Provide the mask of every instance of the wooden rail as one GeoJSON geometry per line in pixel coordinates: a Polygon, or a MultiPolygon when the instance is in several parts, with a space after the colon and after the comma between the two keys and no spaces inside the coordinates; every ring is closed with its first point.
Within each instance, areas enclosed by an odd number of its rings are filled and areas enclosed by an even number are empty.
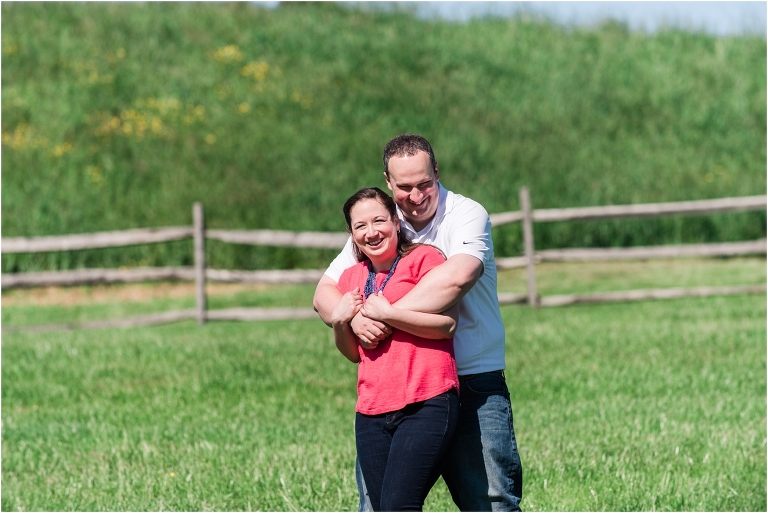
{"type": "MultiPolygon", "coordinates": [[[[174,241],[194,237],[194,227],[160,227],[154,228],[55,236],[2,238],[2,253],[34,253],[105,248],[174,241]]],[[[286,247],[294,247],[342,249],[350,235],[345,232],[292,232],[272,230],[223,230],[210,229],[204,230],[205,238],[229,243],[286,247]]]]}
{"type": "MultiPolygon", "coordinates": [[[[719,213],[766,209],[767,196],[749,196],[740,197],[678,202],[608,206],[584,207],[552,209],[537,209],[532,211],[532,222],[577,221],[638,218],[645,218],[678,215],[703,215],[719,213]]],[[[489,215],[493,226],[497,226],[523,220],[523,211],[513,211],[489,215]]]]}
{"type": "Polygon", "coordinates": [[[533,212],[533,221],[538,222],[573,221],[638,218],[644,218],[677,215],[705,215],[718,213],[766,209],[766,196],[749,196],[751,197],[728,198],[670,203],[642,204],[629,205],[556,209],[539,209],[533,212]]]}
{"type": "Polygon", "coordinates": [[[206,238],[230,243],[290,247],[342,249],[350,235],[345,232],[297,232],[266,230],[206,230],[206,238]]]}
{"type": "MultiPolygon", "coordinates": [[[[285,309],[236,308],[219,310],[207,310],[205,291],[205,281],[252,283],[317,283],[325,270],[261,270],[253,271],[208,269],[205,265],[205,240],[209,239],[238,244],[341,249],[349,236],[343,232],[294,232],[271,230],[222,230],[205,228],[203,206],[197,202],[193,207],[193,227],[164,227],[56,236],[2,238],[2,253],[47,252],[105,248],[172,241],[194,238],[195,267],[138,268],[125,270],[105,269],[86,269],[67,271],[3,274],[1,280],[2,288],[170,280],[196,281],[196,309],[111,320],[37,326],[4,326],[3,331],[29,330],[42,331],[57,329],[90,329],[154,325],[188,319],[203,323],[209,320],[253,320],[314,318],[316,314],[310,309],[285,309]]],[[[527,267],[527,295],[499,293],[500,304],[529,304],[533,306],[562,306],[572,304],[731,294],[765,293],[766,285],[658,289],[542,297],[537,294],[535,264],[545,262],[732,256],[766,253],[766,240],[703,244],[692,244],[623,248],[572,248],[535,251],[533,233],[534,222],[579,221],[605,219],[641,218],[677,215],[697,215],[766,209],[766,195],[680,202],[555,209],[533,209],[527,187],[520,190],[520,210],[489,215],[494,227],[517,221],[522,223],[525,254],[517,257],[500,257],[496,259],[498,269],[527,267]]]]}
{"type": "MultiPolygon", "coordinates": [[[[2,274],[2,289],[22,287],[59,286],[71,286],[89,284],[125,283],[151,281],[195,281],[195,271],[194,267],[160,267],[156,268],[110,269],[82,269],[81,270],[2,274]]],[[[238,283],[290,284],[317,283],[326,269],[308,270],[262,270],[252,271],[205,269],[205,281],[238,283]]]]}
{"type": "Polygon", "coordinates": [[[753,241],[726,243],[692,244],[656,246],[642,246],[626,248],[580,248],[553,250],[544,250],[536,252],[537,261],[544,262],[615,260],[666,258],[695,257],[723,257],[766,253],[766,238],[753,241]]]}
{"type": "Polygon", "coordinates": [[[2,253],[48,252],[104,248],[174,241],[188,238],[193,235],[193,227],[167,227],[134,229],[130,230],[54,236],[3,238],[1,242],[2,248],[2,253]]]}
{"type": "Polygon", "coordinates": [[[194,269],[190,267],[159,267],[155,268],[117,269],[87,269],[59,271],[2,274],[1,283],[3,289],[19,287],[57,286],[69,286],[85,284],[96,284],[130,282],[179,280],[190,281],[195,279],[194,269]]]}

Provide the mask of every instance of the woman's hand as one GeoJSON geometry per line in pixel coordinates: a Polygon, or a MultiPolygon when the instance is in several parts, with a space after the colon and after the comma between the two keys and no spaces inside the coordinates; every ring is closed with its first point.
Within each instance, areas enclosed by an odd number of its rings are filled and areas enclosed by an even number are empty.
{"type": "Polygon", "coordinates": [[[383,322],[387,322],[391,319],[394,308],[391,304],[385,297],[381,291],[376,294],[371,294],[367,299],[361,310],[362,315],[371,319],[383,322]]]}
{"type": "Polygon", "coordinates": [[[363,298],[359,291],[359,286],[353,290],[344,294],[339,301],[332,314],[331,322],[334,324],[348,323],[360,310],[363,304],[363,298]]]}

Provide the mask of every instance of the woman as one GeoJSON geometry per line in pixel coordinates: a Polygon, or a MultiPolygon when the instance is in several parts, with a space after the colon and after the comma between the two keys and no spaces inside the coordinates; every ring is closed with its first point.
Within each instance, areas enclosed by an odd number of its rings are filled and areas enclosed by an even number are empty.
{"type": "Polygon", "coordinates": [[[391,305],[407,293],[430,270],[446,260],[434,246],[410,244],[400,230],[394,200],[378,188],[366,188],[356,192],[344,205],[344,214],[359,262],[341,275],[338,286],[343,295],[331,318],[337,348],[352,362],[358,363],[358,396],[355,428],[358,457],[374,511],[422,510],[424,500],[437,479],[457,426],[459,407],[457,378],[452,338],[457,322],[454,309],[440,314],[414,312],[395,308],[391,305]],[[348,323],[360,311],[368,318],[387,323],[393,328],[392,334],[373,349],[363,349],[348,323]]]}

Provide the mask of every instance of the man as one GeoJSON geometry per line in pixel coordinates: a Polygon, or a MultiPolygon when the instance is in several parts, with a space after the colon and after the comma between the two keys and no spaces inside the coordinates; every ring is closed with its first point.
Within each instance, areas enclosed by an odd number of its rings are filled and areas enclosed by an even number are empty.
{"type": "MultiPolygon", "coordinates": [[[[385,179],[397,205],[402,229],[415,242],[434,244],[445,253],[447,261],[431,271],[405,296],[393,305],[399,308],[427,312],[440,312],[459,303],[459,322],[454,338],[456,362],[461,385],[459,432],[442,474],[456,505],[463,511],[516,511],[522,496],[522,470],[515,440],[511,405],[504,375],[505,334],[500,314],[496,286],[496,272],[490,220],[484,208],[476,202],[446,190],[439,182],[438,165],[430,144],[422,136],[405,134],[391,140],[384,149],[383,158],[385,179]]],[[[341,296],[336,284],[343,270],[356,263],[349,240],[343,251],[332,263],[318,284],[313,301],[315,309],[327,325],[341,296]]],[[[389,326],[358,315],[349,323],[364,348],[372,348],[391,333],[389,326]]],[[[358,471],[361,510],[365,509],[364,484],[358,471]]]]}

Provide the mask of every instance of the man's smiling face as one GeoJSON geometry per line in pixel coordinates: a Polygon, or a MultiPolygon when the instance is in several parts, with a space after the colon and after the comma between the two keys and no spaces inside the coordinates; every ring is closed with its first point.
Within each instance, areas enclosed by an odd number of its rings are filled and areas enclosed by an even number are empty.
{"type": "Polygon", "coordinates": [[[423,151],[418,151],[414,156],[395,156],[391,157],[388,164],[388,175],[385,173],[388,188],[392,191],[394,200],[402,212],[405,219],[418,231],[424,228],[434,216],[437,209],[439,193],[438,183],[439,177],[437,165],[432,169],[429,155],[423,151]]]}

